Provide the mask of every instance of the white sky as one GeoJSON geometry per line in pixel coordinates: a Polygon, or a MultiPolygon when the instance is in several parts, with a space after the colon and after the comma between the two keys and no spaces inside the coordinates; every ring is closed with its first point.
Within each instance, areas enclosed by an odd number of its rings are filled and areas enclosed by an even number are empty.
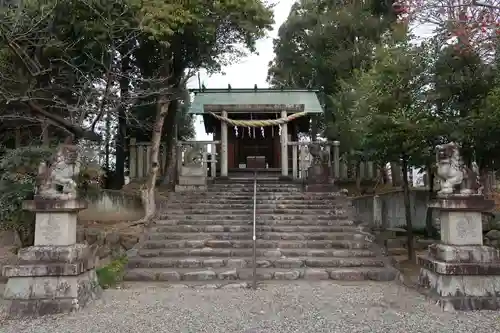
{"type": "MultiPolygon", "coordinates": [[[[275,23],[272,30],[266,38],[259,40],[256,44],[257,54],[252,54],[244,58],[239,62],[223,68],[220,74],[209,76],[203,71],[200,72],[201,82],[208,88],[227,88],[228,84],[231,84],[232,88],[253,88],[256,83],[259,88],[266,88],[269,86],[266,81],[269,62],[274,59],[273,44],[273,39],[277,37],[279,27],[283,24],[286,19],[295,0],[275,0],[271,2],[276,4],[274,8],[274,17],[275,23]]],[[[196,133],[195,140],[212,140],[212,135],[206,134],[201,116],[197,116],[195,120],[195,129],[196,133]]],[[[421,27],[418,27],[415,32],[421,37],[429,35],[430,29],[421,27]]],[[[198,88],[198,79],[196,75],[188,82],[188,88],[198,88]]]]}

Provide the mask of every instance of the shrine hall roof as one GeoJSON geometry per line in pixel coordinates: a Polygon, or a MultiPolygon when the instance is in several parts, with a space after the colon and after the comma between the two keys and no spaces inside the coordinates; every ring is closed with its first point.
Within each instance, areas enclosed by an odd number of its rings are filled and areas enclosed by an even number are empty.
{"type": "Polygon", "coordinates": [[[233,89],[227,88],[225,89],[195,89],[191,90],[195,95],[189,109],[188,113],[193,114],[203,114],[209,112],[219,112],[224,111],[246,113],[264,113],[279,112],[283,110],[294,112],[322,113],[323,111],[317,95],[318,90],[297,90],[275,89],[233,89]]]}

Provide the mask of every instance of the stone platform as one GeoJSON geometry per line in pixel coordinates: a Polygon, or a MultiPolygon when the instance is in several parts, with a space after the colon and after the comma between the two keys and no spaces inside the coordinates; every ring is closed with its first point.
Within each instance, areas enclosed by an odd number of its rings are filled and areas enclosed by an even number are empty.
{"type": "Polygon", "coordinates": [[[34,246],[21,249],[18,255],[19,262],[15,265],[8,265],[3,268],[3,275],[9,278],[4,293],[4,298],[7,302],[8,313],[10,317],[37,316],[51,314],[72,312],[86,305],[92,300],[98,298],[101,291],[94,268],[95,263],[93,249],[83,244],[78,244],[67,246],[34,246]]]}
{"type": "Polygon", "coordinates": [[[77,213],[86,207],[86,203],[79,200],[62,200],[37,197],[32,201],[24,202],[24,208],[36,213],[35,240],[35,245],[27,248],[21,249],[18,254],[18,262],[14,265],[7,265],[3,267],[3,274],[8,280],[4,293],[4,298],[7,302],[7,312],[10,317],[37,316],[75,311],[86,305],[92,300],[99,297],[101,291],[95,271],[95,248],[82,244],[76,244],[76,229],[77,213]]]}
{"type": "Polygon", "coordinates": [[[418,263],[422,266],[419,278],[419,284],[422,291],[445,310],[461,310],[465,311],[478,310],[495,310],[500,309],[500,252],[492,247],[482,245],[482,223],[481,212],[491,209],[493,203],[479,196],[455,196],[454,195],[439,198],[429,206],[440,210],[441,228],[441,244],[434,244],[430,246],[427,254],[418,258],[418,263]]]}

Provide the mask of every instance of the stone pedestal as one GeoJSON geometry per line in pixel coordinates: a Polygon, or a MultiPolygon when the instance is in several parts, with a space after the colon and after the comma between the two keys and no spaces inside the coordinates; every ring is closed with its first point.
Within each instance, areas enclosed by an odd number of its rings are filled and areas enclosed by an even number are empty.
{"type": "Polygon", "coordinates": [[[197,166],[184,166],[181,168],[181,172],[179,176],[179,180],[178,184],[175,189],[177,192],[188,191],[205,191],[207,186],[206,170],[201,166],[195,165],[197,166]]]}
{"type": "Polygon", "coordinates": [[[482,219],[481,212],[489,210],[493,207],[493,202],[486,200],[481,196],[470,196],[451,195],[440,197],[429,205],[439,210],[441,223],[441,243],[431,245],[427,254],[418,258],[418,263],[422,266],[419,278],[419,284],[423,292],[429,297],[434,300],[445,310],[463,310],[500,309],[500,252],[492,247],[483,246],[482,239],[482,219]]]}
{"type": "Polygon", "coordinates": [[[95,264],[94,249],[84,244],[76,244],[76,225],[77,213],[81,210],[86,208],[86,203],[79,200],[64,200],[35,198],[35,200],[25,202],[24,208],[36,213],[35,245],[19,251],[17,264],[4,266],[3,273],[8,279],[3,298],[7,301],[8,314],[12,317],[31,316],[71,312],[83,307],[92,300],[98,298],[101,292],[95,271],[95,264]]]}
{"type": "Polygon", "coordinates": [[[332,171],[327,164],[314,164],[308,168],[308,170],[305,188],[306,192],[332,192],[336,191],[336,187],[334,185],[334,181],[332,171]]]}

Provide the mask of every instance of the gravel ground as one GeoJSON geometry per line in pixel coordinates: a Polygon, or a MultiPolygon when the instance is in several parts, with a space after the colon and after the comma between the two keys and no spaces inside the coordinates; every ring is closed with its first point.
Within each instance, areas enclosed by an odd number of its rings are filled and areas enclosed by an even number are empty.
{"type": "Polygon", "coordinates": [[[445,313],[425,300],[422,296],[395,283],[376,283],[336,284],[329,282],[300,282],[291,284],[267,284],[255,292],[248,289],[225,289],[189,288],[185,286],[169,287],[134,285],[127,289],[106,291],[102,300],[77,313],[63,316],[54,316],[31,320],[0,322],[0,332],[11,333],[64,333],[103,332],[107,333],[198,332],[290,333],[331,332],[351,333],[360,332],[406,333],[419,332],[433,333],[444,332],[460,333],[465,332],[500,332],[500,312],[445,313]]]}

